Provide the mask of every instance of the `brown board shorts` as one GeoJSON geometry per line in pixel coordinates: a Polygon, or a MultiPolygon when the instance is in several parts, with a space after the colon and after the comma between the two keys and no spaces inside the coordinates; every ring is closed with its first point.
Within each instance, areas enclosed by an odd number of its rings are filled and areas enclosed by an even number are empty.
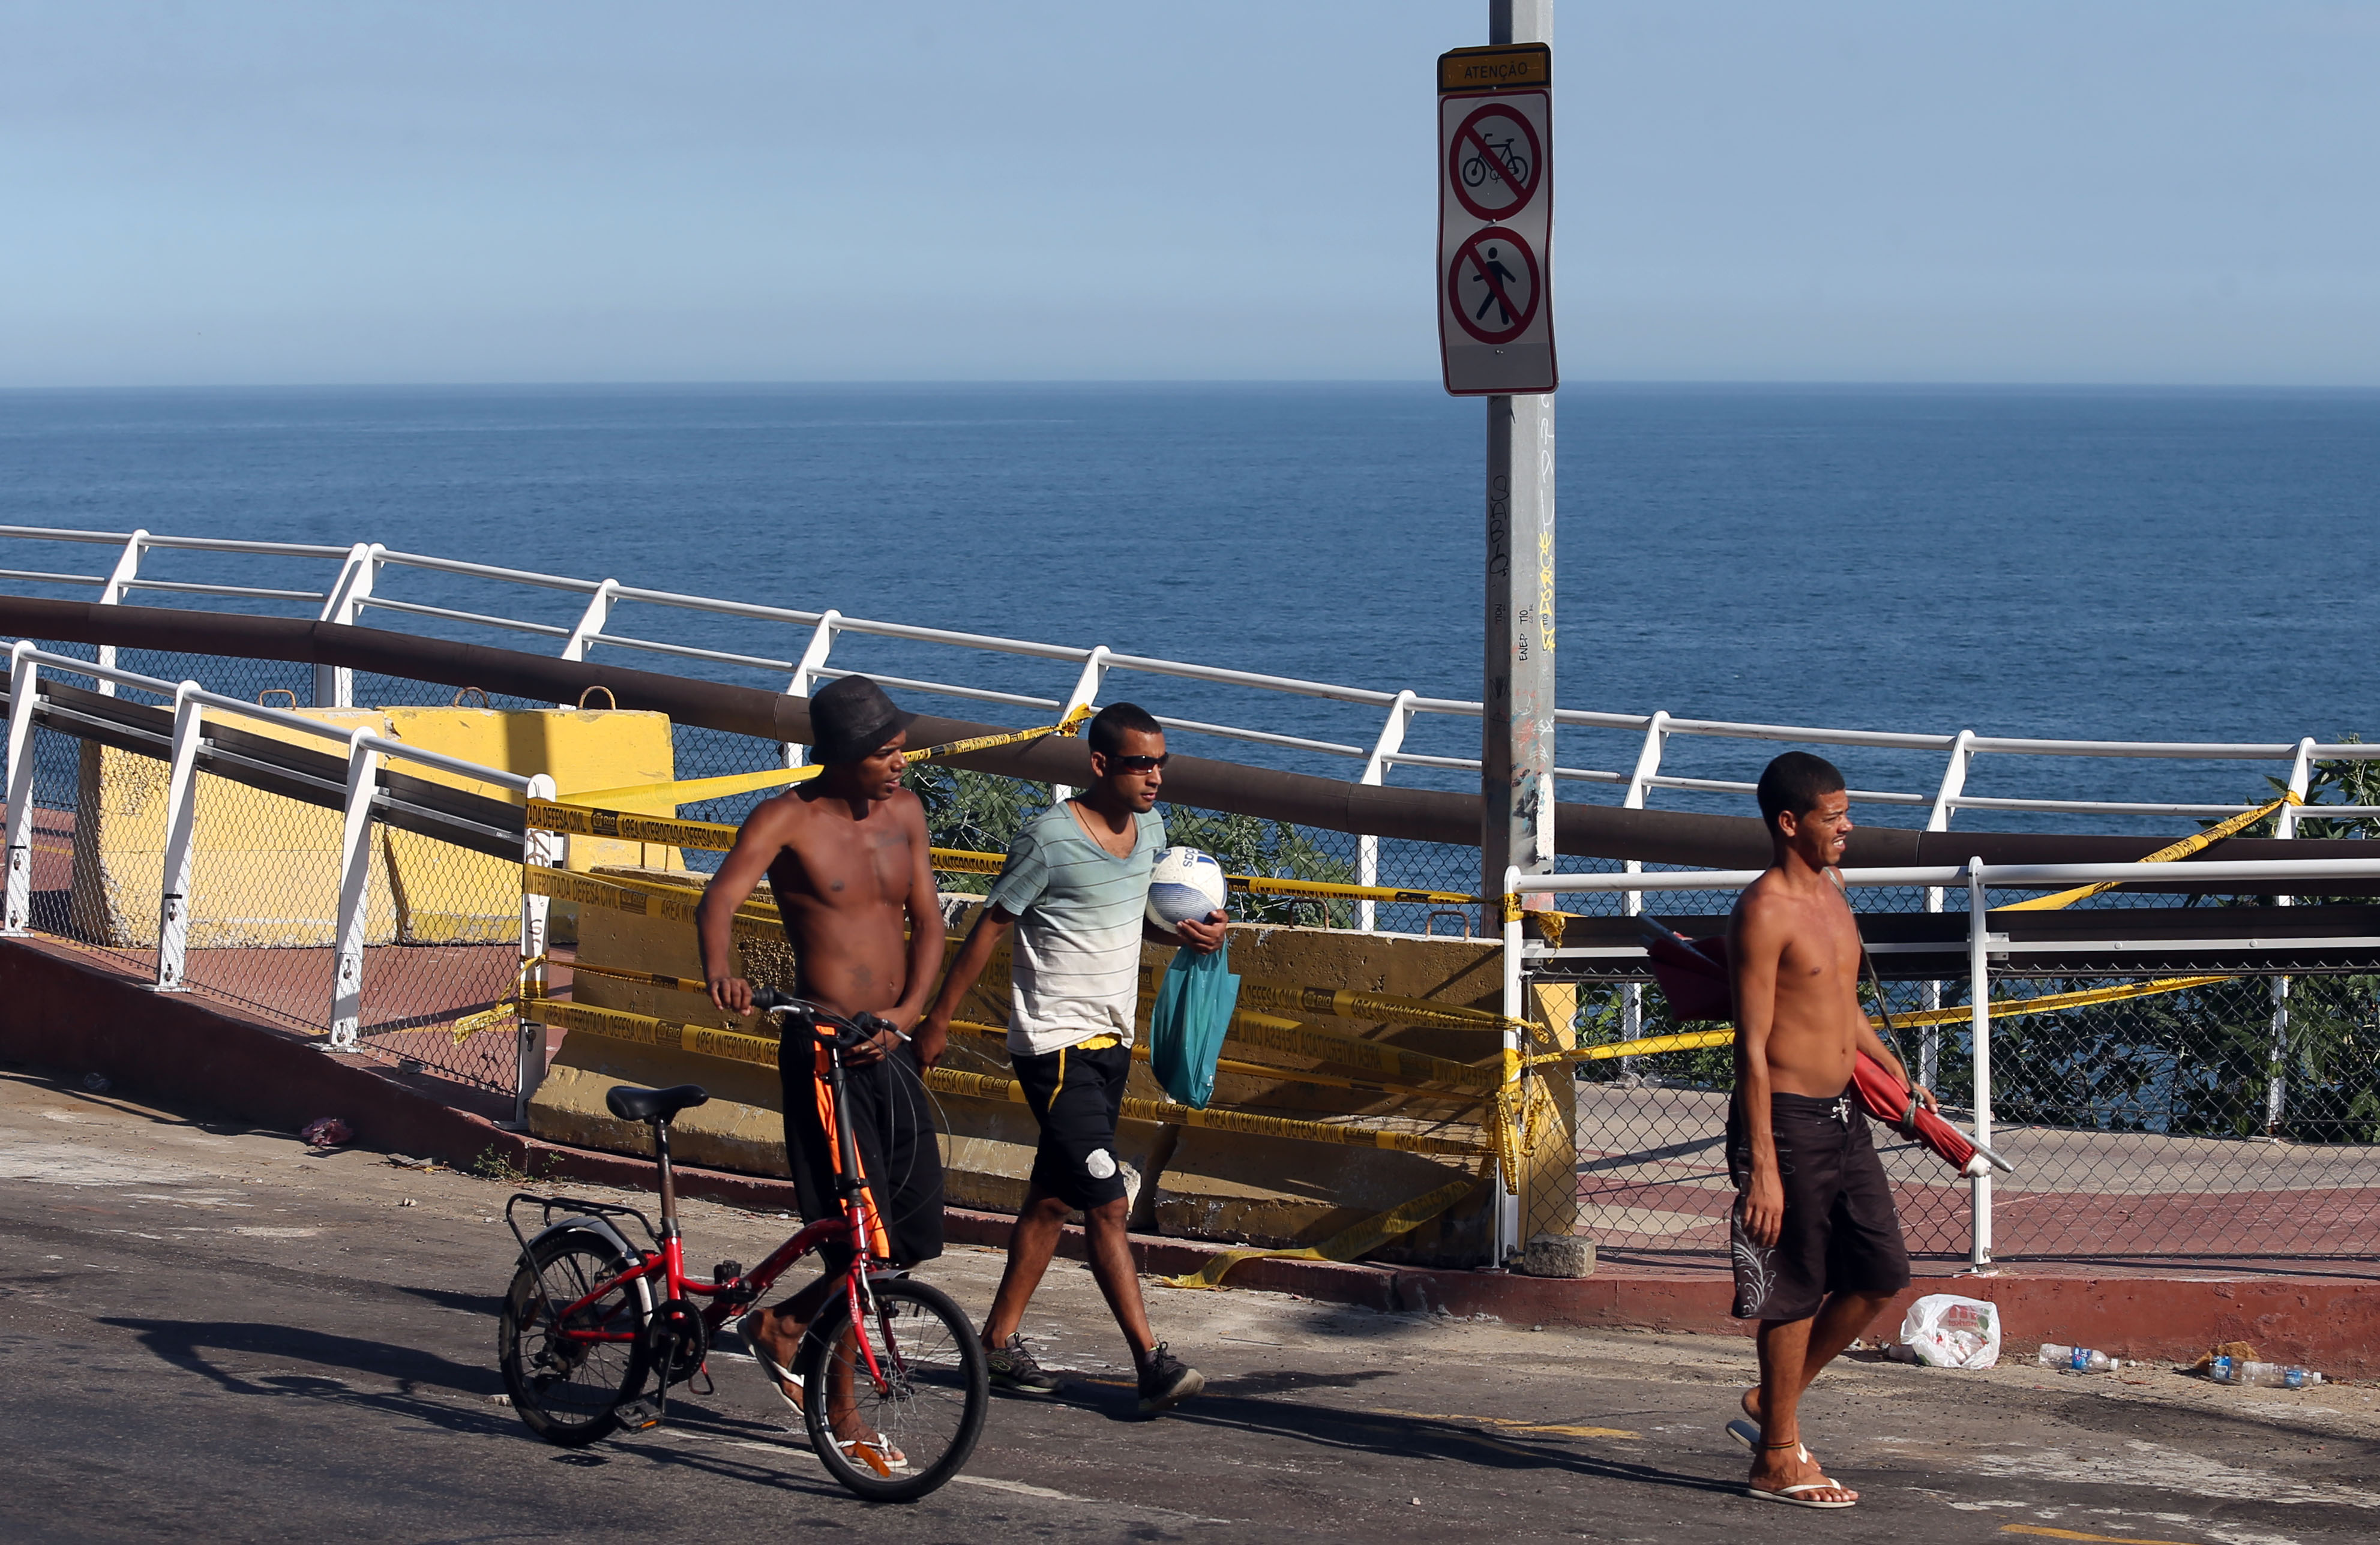
{"type": "Polygon", "coordinates": [[[1744,1230],[1740,1201],[1751,1177],[1751,1141],[1739,1107],[1731,1104],[1727,1144],[1730,1177],[1740,1195],[1730,1215],[1730,1249],[1736,1292],[1731,1314],[1740,1319],[1787,1322],[1810,1318],[1829,1292],[1893,1294],[1907,1285],[1912,1276],[1888,1182],[1872,1141],[1868,1117],[1848,1092],[1832,1099],[1781,1092],[1770,1095],[1772,1125],[1784,1199],[1782,1225],[1775,1246],[1762,1247],[1744,1230]]]}

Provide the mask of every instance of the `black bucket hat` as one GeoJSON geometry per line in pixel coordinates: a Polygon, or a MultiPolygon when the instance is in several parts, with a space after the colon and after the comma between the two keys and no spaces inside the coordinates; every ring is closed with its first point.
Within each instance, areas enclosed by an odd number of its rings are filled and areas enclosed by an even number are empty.
{"type": "Polygon", "coordinates": [[[882,689],[865,676],[853,675],[838,679],[817,692],[808,699],[814,759],[822,764],[856,761],[878,750],[917,718],[917,714],[899,711],[882,689]]]}

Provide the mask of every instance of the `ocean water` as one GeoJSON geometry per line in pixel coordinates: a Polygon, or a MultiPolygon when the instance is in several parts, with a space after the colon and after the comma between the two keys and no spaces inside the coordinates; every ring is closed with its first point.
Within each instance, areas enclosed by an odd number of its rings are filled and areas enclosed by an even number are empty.
{"type": "MultiPolygon", "coordinates": [[[[1100,385],[0,392],[0,520],[13,524],[336,543],[379,541],[394,549],[742,599],[1461,698],[1479,693],[1482,406],[1422,385],[1100,385]]],[[[1802,724],[2058,737],[2277,741],[2378,733],[2380,393],[2228,391],[1582,387],[1560,397],[1560,699],[1565,706],[1802,724]]],[[[2023,758],[1982,763],[1973,791],[2139,799],[2235,800],[2257,791],[2262,768],[2193,763],[2119,765],[2023,758]]],[[[1107,691],[1165,712],[1368,747],[1378,723],[1372,709],[1120,674],[1107,691]]],[[[1075,670],[1061,660],[976,656],[845,635],[835,664],[1062,698],[1075,670]]],[[[383,595],[562,624],[577,619],[578,597],[413,571],[390,571],[383,595]]],[[[801,631],[629,606],[616,632],[792,659],[801,631]]],[[[157,553],[149,575],[322,587],[325,563],[157,553]]],[[[1665,771],[1746,777],[1772,747],[1676,739],[1665,771]]],[[[1931,791],[1937,753],[1847,753],[1854,783],[1931,791]]],[[[0,538],[0,567],[103,572],[103,550],[0,538]]],[[[1633,735],[1566,730],[1563,764],[1625,770],[1633,735]]],[[[1180,748],[1347,775],[1351,764],[1184,735],[1180,748]]],[[[1475,754],[1475,725],[1421,720],[1415,750],[1475,754]]],[[[506,635],[379,611],[374,623],[500,641],[506,635]]],[[[1029,723],[1032,709],[919,701],[944,713],[1029,723]]],[[[1732,809],[1742,801],[1663,793],[1665,806],[1732,809]]],[[[7,580],[18,593],[88,596],[90,591],[7,580]]],[[[1610,788],[1571,784],[1564,797],[1616,800],[1610,788]]]]}

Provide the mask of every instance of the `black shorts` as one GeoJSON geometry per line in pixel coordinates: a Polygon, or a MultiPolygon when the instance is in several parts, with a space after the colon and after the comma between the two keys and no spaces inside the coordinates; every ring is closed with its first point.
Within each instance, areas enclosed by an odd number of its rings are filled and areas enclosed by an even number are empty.
{"type": "MultiPolygon", "coordinates": [[[[883,1232],[880,1246],[894,1264],[905,1267],[937,1258],[943,1250],[943,1178],[938,1135],[914,1050],[906,1044],[875,1065],[845,1068],[845,1104],[860,1165],[883,1232]]],[[[781,1057],[785,1140],[789,1165],[803,1218],[808,1223],[840,1215],[842,1204],[836,1190],[837,1150],[825,1118],[829,1104],[821,1050],[787,1039],[790,1055],[781,1057]]],[[[835,1244],[823,1251],[830,1272],[848,1266],[848,1248],[835,1244]]]]}
{"type": "Polygon", "coordinates": [[[1743,1230],[1740,1195],[1749,1184],[1752,1149],[1740,1109],[1731,1105],[1728,1139],[1730,1175],[1739,1191],[1739,1207],[1730,1213],[1730,1244],[1736,1292],[1732,1313],[1736,1318],[1791,1322],[1813,1316],[1828,1293],[1896,1293],[1911,1282],[1910,1267],[1888,1179],[1872,1141],[1868,1117],[1849,1092],[1832,1099],[1780,1092],[1771,1094],[1771,1118],[1784,1201],[1782,1224],[1777,1244],[1762,1248],[1743,1230]]]}
{"type": "Polygon", "coordinates": [[[1132,1063],[1130,1048],[1119,1045],[1093,1050],[1077,1046],[1042,1055],[1011,1053],[1014,1071],[1042,1131],[1029,1181],[1032,1191],[1059,1197],[1076,1210],[1087,1210],[1126,1196],[1126,1188],[1115,1149],[1117,1122],[1132,1063]]]}

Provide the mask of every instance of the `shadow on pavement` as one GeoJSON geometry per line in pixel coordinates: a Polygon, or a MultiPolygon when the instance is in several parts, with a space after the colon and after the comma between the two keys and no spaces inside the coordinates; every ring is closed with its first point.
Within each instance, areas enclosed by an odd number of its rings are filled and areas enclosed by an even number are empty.
{"type": "MultiPolygon", "coordinates": [[[[1272,1397],[1335,1388],[1359,1389],[1370,1381],[1392,1377],[1386,1370],[1325,1374],[1287,1370],[1213,1382],[1205,1391],[1159,1419],[1399,1459],[1436,1459],[1469,1467],[1512,1470],[1555,1470],[1580,1477],[1622,1480],[1684,1491],[1733,1495],[1742,1489],[1740,1480],[1717,1480],[1580,1450],[1524,1430],[1494,1429],[1468,1418],[1359,1410],[1272,1397]]],[[[1061,1400],[1120,1421],[1138,1422],[1136,1386],[1119,1381],[1077,1381],[1061,1400]]]]}
{"type": "Polygon", "coordinates": [[[414,1417],[456,1430],[486,1431],[511,1423],[510,1411],[493,1406],[482,1412],[424,1398],[432,1390],[480,1401],[504,1391],[494,1366],[469,1366],[416,1348],[270,1323],[103,1318],[94,1322],[130,1331],[160,1359],[200,1374],[229,1394],[273,1397],[336,1398],[414,1417]],[[341,1380],[287,1368],[235,1367],[266,1360],[346,1370],[395,1382],[399,1389],[385,1393],[358,1388],[341,1380]]]}

